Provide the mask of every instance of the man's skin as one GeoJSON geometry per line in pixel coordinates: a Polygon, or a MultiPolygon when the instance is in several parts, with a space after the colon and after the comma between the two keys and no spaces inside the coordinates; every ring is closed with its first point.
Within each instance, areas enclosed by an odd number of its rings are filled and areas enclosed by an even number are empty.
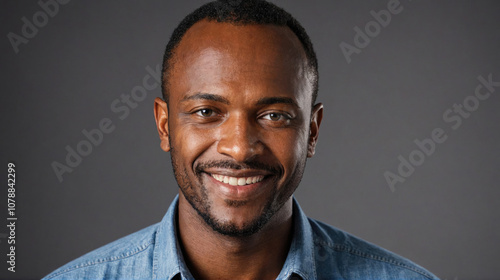
{"type": "Polygon", "coordinates": [[[187,266],[196,279],[275,279],[279,274],[285,261],[292,238],[292,195],[301,180],[307,158],[314,155],[323,111],[322,103],[312,106],[312,83],[305,53],[299,40],[289,28],[269,25],[236,25],[202,20],[189,29],[176,49],[171,66],[168,86],[168,105],[160,98],[156,98],[154,111],[163,150],[171,153],[175,173],[179,186],[178,237],[187,266]],[[221,180],[226,176],[239,178],[250,177],[247,185],[236,186],[216,180],[212,175],[221,180]],[[207,223],[207,217],[212,220],[212,224],[207,223]]]}

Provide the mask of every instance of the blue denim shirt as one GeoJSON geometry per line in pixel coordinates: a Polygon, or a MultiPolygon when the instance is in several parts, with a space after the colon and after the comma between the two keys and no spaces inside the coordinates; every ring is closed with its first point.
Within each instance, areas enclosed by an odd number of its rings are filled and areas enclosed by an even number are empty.
{"type": "MultiPolygon", "coordinates": [[[[396,280],[407,279],[439,279],[428,271],[410,261],[340,230],[315,220],[308,218],[294,199],[294,234],[286,261],[277,279],[370,279],[385,280],[392,279],[396,280]]],[[[91,252],[65,265],[48,275],[44,279],[194,279],[184,262],[176,234],[176,224],[178,197],[176,197],[161,222],[120,239],[91,252]]]]}

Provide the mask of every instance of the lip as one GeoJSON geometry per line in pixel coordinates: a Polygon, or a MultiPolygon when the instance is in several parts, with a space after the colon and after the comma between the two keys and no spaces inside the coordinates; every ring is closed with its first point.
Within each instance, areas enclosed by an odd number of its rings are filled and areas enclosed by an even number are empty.
{"type": "Polygon", "coordinates": [[[266,176],[270,175],[270,173],[266,171],[261,170],[241,169],[236,169],[216,168],[210,168],[203,171],[206,173],[211,174],[215,174],[234,177],[245,177],[262,176],[266,176]]]}
{"type": "MultiPolygon", "coordinates": [[[[221,196],[226,199],[235,200],[249,200],[257,197],[268,189],[268,185],[270,181],[270,177],[266,175],[262,181],[246,185],[238,185],[236,186],[221,182],[212,177],[210,173],[203,172],[203,175],[209,183],[209,187],[213,189],[217,193],[221,196]]],[[[262,172],[216,172],[212,173],[221,175],[237,177],[250,177],[254,176],[263,175],[262,172]]]]}

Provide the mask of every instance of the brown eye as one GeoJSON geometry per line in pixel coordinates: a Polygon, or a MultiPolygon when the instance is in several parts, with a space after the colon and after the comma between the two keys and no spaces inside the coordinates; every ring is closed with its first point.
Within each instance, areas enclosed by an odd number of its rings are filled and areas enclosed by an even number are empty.
{"type": "Polygon", "coordinates": [[[276,121],[280,120],[281,119],[281,115],[279,114],[273,113],[272,112],[269,116],[271,120],[276,121]]]}
{"type": "Polygon", "coordinates": [[[283,114],[277,113],[270,113],[266,115],[265,114],[264,119],[267,119],[273,121],[279,121],[284,117],[283,114]]]}
{"type": "Polygon", "coordinates": [[[214,111],[210,109],[203,109],[199,110],[195,113],[202,117],[212,117],[214,115],[214,111]]]}

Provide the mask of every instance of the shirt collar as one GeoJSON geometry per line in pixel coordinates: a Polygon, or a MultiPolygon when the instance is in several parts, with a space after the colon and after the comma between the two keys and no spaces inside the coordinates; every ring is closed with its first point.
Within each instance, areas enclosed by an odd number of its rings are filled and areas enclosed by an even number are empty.
{"type": "MultiPolygon", "coordinates": [[[[171,204],[167,212],[161,222],[155,237],[155,246],[153,256],[153,279],[171,279],[180,273],[183,279],[194,279],[186,266],[178,241],[177,234],[177,228],[178,194],[171,204]]],[[[277,279],[289,279],[294,273],[304,279],[316,279],[316,270],[314,258],[313,241],[312,230],[307,217],[300,207],[294,197],[293,200],[293,213],[294,231],[291,245],[284,265],[277,279]]]]}
{"type": "Polygon", "coordinates": [[[312,279],[317,279],[316,274],[316,269],[314,253],[313,235],[311,227],[307,217],[297,202],[293,197],[293,213],[294,231],[292,241],[287,258],[280,274],[277,279],[289,279],[294,274],[300,276],[303,280],[312,279]]]}
{"type": "Polygon", "coordinates": [[[155,239],[156,241],[153,256],[153,279],[172,279],[180,273],[185,279],[194,279],[187,268],[178,242],[177,233],[177,228],[178,194],[174,199],[159,226],[155,239]]]}

